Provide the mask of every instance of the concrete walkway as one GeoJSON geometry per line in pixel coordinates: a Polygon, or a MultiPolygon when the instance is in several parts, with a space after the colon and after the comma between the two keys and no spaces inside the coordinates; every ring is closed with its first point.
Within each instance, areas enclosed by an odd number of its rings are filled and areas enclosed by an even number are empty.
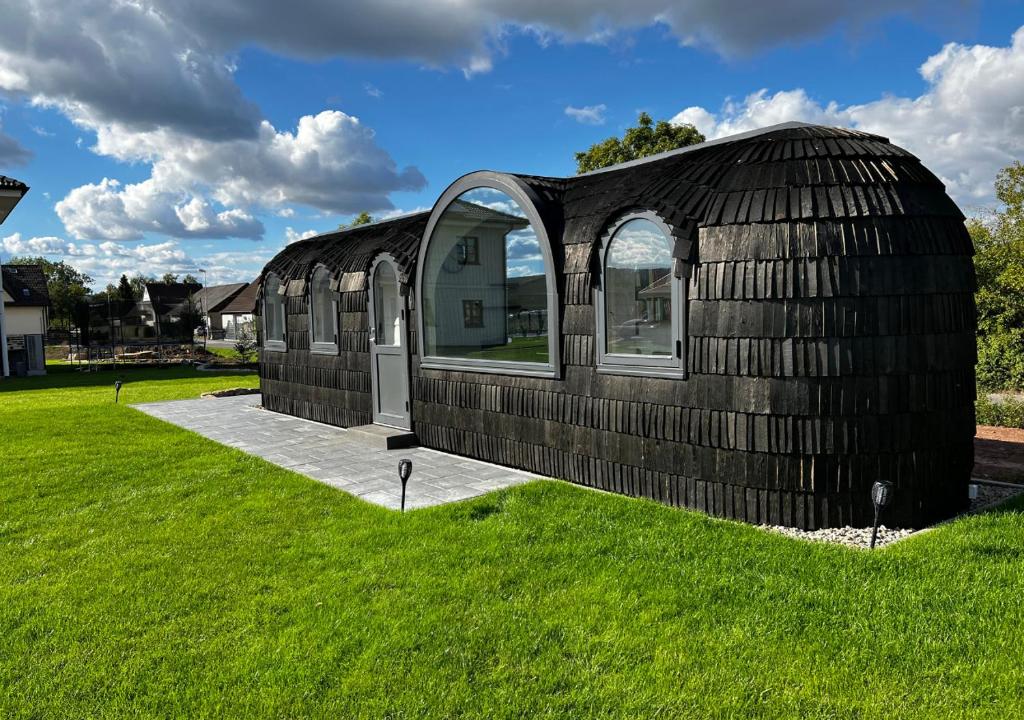
{"type": "Polygon", "coordinates": [[[345,491],[372,503],[396,510],[400,507],[401,486],[398,477],[398,461],[404,457],[413,461],[413,472],[408,484],[406,509],[422,508],[469,499],[495,490],[527,482],[535,476],[516,470],[423,448],[387,451],[368,447],[345,430],[261,409],[261,395],[240,396],[141,404],[131,406],[145,413],[345,491]]]}

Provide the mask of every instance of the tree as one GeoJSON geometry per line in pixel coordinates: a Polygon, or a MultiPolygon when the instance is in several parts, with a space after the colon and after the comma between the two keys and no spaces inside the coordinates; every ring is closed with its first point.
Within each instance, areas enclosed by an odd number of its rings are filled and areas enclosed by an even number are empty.
{"type": "Polygon", "coordinates": [[[1024,166],[1018,161],[1000,171],[995,182],[996,196],[1002,207],[970,220],[967,225],[976,249],[974,263],[977,277],[978,356],[977,377],[979,385],[986,390],[1024,389],[1024,166]]]}
{"type": "Polygon", "coordinates": [[[638,118],[638,125],[627,129],[622,139],[611,137],[593,145],[587,151],[575,153],[578,173],[583,173],[706,141],[705,137],[691,124],[675,125],[662,119],[655,124],[648,113],[642,111],[638,118]]]}
{"type": "Polygon", "coordinates": [[[200,281],[192,274],[186,274],[182,281],[182,282],[186,284],[190,284],[201,285],[200,281]]]}
{"type": "Polygon", "coordinates": [[[119,299],[126,302],[130,302],[135,300],[134,290],[126,274],[122,274],[119,280],[117,291],[117,295],[119,299]]]}
{"type": "Polygon", "coordinates": [[[160,282],[166,284],[170,284],[177,283],[179,275],[171,272],[166,272],[162,277],[160,282]]]}
{"type": "Polygon", "coordinates": [[[42,257],[13,257],[8,263],[12,265],[39,265],[46,279],[54,323],[57,327],[69,328],[76,303],[85,299],[89,292],[89,285],[94,281],[91,277],[62,261],[55,262],[42,257]]]}
{"type": "Polygon", "coordinates": [[[357,215],[351,223],[347,224],[342,223],[338,226],[340,230],[349,229],[374,222],[374,219],[367,211],[363,211],[357,215]]]}
{"type": "Polygon", "coordinates": [[[154,275],[146,276],[140,273],[136,273],[129,281],[132,289],[132,295],[134,300],[139,301],[144,297],[145,291],[145,285],[148,283],[154,283],[157,281],[154,275]]]}
{"type": "Polygon", "coordinates": [[[234,345],[234,349],[239,358],[242,363],[249,363],[256,351],[256,341],[251,331],[247,327],[242,327],[238,331],[234,345]]]}

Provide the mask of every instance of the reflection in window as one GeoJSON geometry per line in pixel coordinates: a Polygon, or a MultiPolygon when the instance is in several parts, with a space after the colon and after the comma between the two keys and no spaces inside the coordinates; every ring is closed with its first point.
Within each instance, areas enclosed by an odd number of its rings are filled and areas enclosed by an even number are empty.
{"type": "Polygon", "coordinates": [[[285,318],[284,297],[280,294],[281,284],[280,280],[275,274],[269,274],[264,282],[263,294],[264,298],[264,344],[270,346],[283,345],[285,341],[285,318]]]}
{"type": "Polygon", "coordinates": [[[609,354],[643,356],[669,356],[673,355],[672,302],[673,279],[672,270],[672,244],[659,227],[648,219],[636,218],[621,225],[612,237],[606,254],[604,276],[605,336],[605,352],[609,354]]]}
{"type": "Polygon", "coordinates": [[[465,328],[479,328],[483,327],[483,308],[482,301],[478,300],[463,300],[463,323],[465,328]]]}
{"type": "Polygon", "coordinates": [[[424,349],[427,356],[466,359],[544,363],[549,361],[548,341],[547,286],[543,256],[536,233],[522,208],[507,194],[493,188],[477,188],[463,194],[447,207],[430,237],[422,274],[424,349]]]}
{"type": "Polygon", "coordinates": [[[313,273],[310,289],[310,305],[312,332],[312,339],[314,344],[335,346],[336,342],[337,319],[334,295],[330,287],[330,273],[326,268],[320,267],[313,273]]]}

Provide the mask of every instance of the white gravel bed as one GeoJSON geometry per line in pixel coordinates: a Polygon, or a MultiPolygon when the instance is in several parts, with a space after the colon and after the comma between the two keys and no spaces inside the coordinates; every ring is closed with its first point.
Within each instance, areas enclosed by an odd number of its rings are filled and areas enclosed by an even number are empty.
{"type": "MultiPolygon", "coordinates": [[[[833,543],[865,549],[869,548],[872,531],[871,527],[863,528],[843,527],[808,531],[782,526],[761,525],[762,529],[809,541],[833,543]]],[[[963,514],[971,514],[988,509],[1024,492],[1024,487],[1008,487],[978,484],[977,498],[971,500],[969,509],[963,514]]],[[[880,524],[875,548],[891,544],[922,531],[924,529],[890,528],[880,524]]]]}

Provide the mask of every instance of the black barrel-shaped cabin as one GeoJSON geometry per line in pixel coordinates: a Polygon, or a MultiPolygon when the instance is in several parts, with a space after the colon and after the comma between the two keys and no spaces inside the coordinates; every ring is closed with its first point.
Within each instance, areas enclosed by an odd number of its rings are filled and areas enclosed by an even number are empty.
{"type": "Polygon", "coordinates": [[[585,485],[751,522],[808,528],[870,524],[872,483],[891,480],[896,492],[884,519],[891,526],[919,527],[964,510],[973,461],[975,332],[973,249],[961,214],[938,179],[911,154],[876,135],[791,122],[568,179],[476,171],[452,183],[431,211],[293,242],[267,265],[262,276],[260,384],[266,408],[344,427],[376,423],[412,430],[426,446],[585,485]]]}

